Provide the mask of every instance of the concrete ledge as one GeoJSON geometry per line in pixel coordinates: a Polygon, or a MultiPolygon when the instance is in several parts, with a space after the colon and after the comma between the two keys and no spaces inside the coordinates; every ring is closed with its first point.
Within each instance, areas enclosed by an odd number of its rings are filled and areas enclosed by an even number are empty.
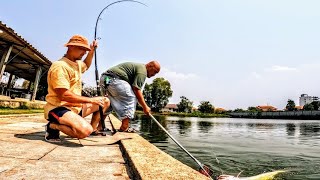
{"type": "Polygon", "coordinates": [[[16,118],[27,117],[31,117],[36,116],[34,117],[42,116],[43,118],[43,122],[47,122],[44,118],[44,117],[43,113],[31,113],[33,114],[29,113],[31,114],[12,114],[4,115],[0,115],[0,119],[3,118],[8,118],[12,117],[16,118]]]}
{"type": "MultiPolygon", "coordinates": [[[[126,156],[129,165],[135,176],[134,179],[141,179],[145,180],[154,179],[195,179],[199,180],[204,179],[210,179],[195,170],[175,159],[171,156],[157,148],[157,147],[150,143],[139,135],[135,133],[122,133],[126,136],[132,137],[132,139],[125,140],[121,140],[120,144],[123,152],[126,156]]],[[[112,124],[115,129],[120,129],[121,123],[114,115],[109,115],[112,124]]]]}
{"type": "Polygon", "coordinates": [[[30,101],[26,99],[18,98],[14,99],[0,99],[0,107],[16,108],[21,107],[26,107],[34,109],[42,109],[46,103],[45,101],[30,101]]]}

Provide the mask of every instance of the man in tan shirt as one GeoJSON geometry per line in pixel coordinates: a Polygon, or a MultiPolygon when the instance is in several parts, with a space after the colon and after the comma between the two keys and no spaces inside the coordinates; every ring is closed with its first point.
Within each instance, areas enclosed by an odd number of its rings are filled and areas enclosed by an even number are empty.
{"type": "Polygon", "coordinates": [[[94,50],[97,46],[97,42],[94,40],[90,46],[88,40],[84,37],[80,35],[74,35],[65,46],[68,48],[67,53],[59,60],[53,63],[49,70],[47,79],[48,83],[48,93],[46,97],[47,103],[44,108],[44,116],[49,121],[46,127],[46,131],[45,140],[51,142],[60,142],[59,131],[61,131],[71,137],[78,138],[84,138],[90,135],[94,131],[96,131],[97,127],[92,127],[91,124],[97,124],[96,122],[100,120],[99,106],[102,106],[104,111],[110,106],[109,98],[103,97],[94,97],[92,98],[81,96],[82,88],[81,76],[91,65],[94,53],[94,50]],[[91,123],[88,122],[83,118],[93,113],[91,123]],[[82,57],[88,52],[86,58],[82,61],[82,57]]]}

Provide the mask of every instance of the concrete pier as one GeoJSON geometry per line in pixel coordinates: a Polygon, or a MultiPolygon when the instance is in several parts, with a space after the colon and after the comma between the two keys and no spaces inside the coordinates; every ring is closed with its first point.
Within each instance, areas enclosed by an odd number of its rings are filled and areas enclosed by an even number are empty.
{"type": "MultiPolygon", "coordinates": [[[[43,118],[43,114],[35,115],[6,115],[0,116],[0,179],[85,179],[177,179],[209,179],[198,172],[178,161],[160,150],[137,134],[133,133],[110,133],[106,136],[102,137],[90,137],[80,140],[71,138],[63,134],[61,136],[64,141],[60,144],[52,144],[44,141],[44,126],[47,122],[43,118]]],[[[113,126],[116,130],[120,125],[120,121],[112,115],[106,121],[106,126],[111,129],[113,126]]]]}

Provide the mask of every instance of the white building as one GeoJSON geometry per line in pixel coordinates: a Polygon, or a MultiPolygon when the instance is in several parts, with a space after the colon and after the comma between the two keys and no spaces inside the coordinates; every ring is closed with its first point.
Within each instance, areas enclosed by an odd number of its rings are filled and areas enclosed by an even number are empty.
{"type": "Polygon", "coordinates": [[[309,96],[306,94],[301,94],[301,97],[299,97],[299,104],[300,106],[304,106],[306,104],[312,103],[314,101],[319,101],[319,98],[315,96],[309,96]]]}
{"type": "Polygon", "coordinates": [[[178,108],[176,104],[167,104],[164,108],[159,111],[162,112],[177,112],[178,110],[178,108]]]}

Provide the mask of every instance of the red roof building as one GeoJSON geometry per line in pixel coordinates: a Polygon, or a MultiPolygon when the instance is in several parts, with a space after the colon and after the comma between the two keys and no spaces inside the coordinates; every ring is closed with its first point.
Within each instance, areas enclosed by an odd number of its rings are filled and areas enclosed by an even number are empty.
{"type": "Polygon", "coordinates": [[[257,106],[256,108],[264,112],[269,111],[277,111],[277,107],[276,109],[275,107],[268,105],[264,106],[257,106]]]}
{"type": "Polygon", "coordinates": [[[178,108],[176,104],[167,104],[162,110],[161,108],[161,112],[174,112],[178,111],[178,108]]]}

